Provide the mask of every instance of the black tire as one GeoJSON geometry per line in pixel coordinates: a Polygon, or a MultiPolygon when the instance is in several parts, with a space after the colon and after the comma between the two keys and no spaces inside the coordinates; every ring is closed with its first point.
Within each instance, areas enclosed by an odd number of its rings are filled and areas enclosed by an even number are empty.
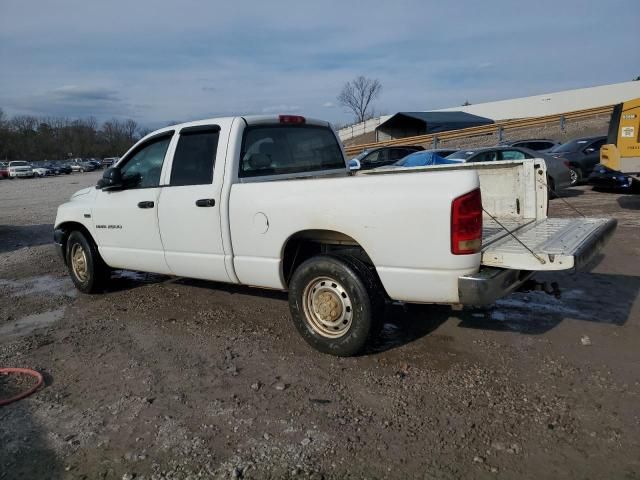
{"type": "Polygon", "coordinates": [[[553,199],[558,197],[558,195],[555,189],[555,183],[553,179],[549,175],[547,178],[547,184],[549,193],[548,194],[548,198],[553,199]]]}
{"type": "Polygon", "coordinates": [[[91,238],[87,238],[83,232],[75,230],[70,234],[66,243],[66,262],[69,273],[74,284],[79,291],[89,294],[98,293],[103,291],[110,278],[110,269],[101,258],[96,246],[91,238]],[[83,260],[78,261],[72,257],[78,253],[78,249],[82,251],[83,260]]]}
{"type": "Polygon", "coordinates": [[[583,176],[580,167],[570,166],[569,168],[571,177],[571,181],[570,185],[575,186],[579,185],[582,180],[583,176]]]}
{"type": "Polygon", "coordinates": [[[306,260],[295,271],[289,283],[289,304],[294,325],[305,341],[317,350],[321,352],[343,357],[357,355],[378,335],[382,327],[385,304],[384,292],[374,270],[358,259],[350,256],[328,255],[320,255],[306,260]],[[321,318],[323,314],[337,318],[321,318]],[[321,310],[328,305],[330,310],[321,310]],[[336,325],[326,326],[333,321],[336,325]]]}

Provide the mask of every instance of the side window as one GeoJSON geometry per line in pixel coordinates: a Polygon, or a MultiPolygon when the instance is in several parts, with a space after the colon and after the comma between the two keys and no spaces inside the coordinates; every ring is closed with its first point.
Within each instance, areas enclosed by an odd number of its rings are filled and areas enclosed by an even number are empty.
{"type": "Polygon", "coordinates": [[[215,160],[219,136],[219,127],[193,127],[181,130],[173,161],[170,180],[171,186],[212,184],[215,160]]]}
{"type": "Polygon", "coordinates": [[[553,148],[555,144],[551,142],[533,142],[536,148],[532,148],[532,149],[540,151],[541,150],[547,150],[553,148]]]}
{"type": "Polygon", "coordinates": [[[362,159],[361,164],[365,166],[377,163],[379,162],[380,155],[380,151],[379,150],[373,152],[362,159]]]}
{"type": "Polygon", "coordinates": [[[125,184],[128,188],[147,188],[159,186],[162,167],[167,149],[171,140],[172,134],[171,134],[148,141],[150,142],[142,146],[129,158],[124,160],[124,164],[120,168],[125,184]]]}
{"type": "Polygon", "coordinates": [[[504,150],[499,152],[500,154],[500,160],[521,160],[526,158],[525,154],[523,152],[516,150],[504,150]]]}

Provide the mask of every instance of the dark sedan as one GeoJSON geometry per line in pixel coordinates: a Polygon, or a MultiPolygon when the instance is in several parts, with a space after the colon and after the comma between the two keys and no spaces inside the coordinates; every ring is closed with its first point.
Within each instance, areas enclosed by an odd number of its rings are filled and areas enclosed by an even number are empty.
{"type": "Polygon", "coordinates": [[[606,142],[607,136],[596,136],[594,137],[586,137],[575,139],[555,147],[549,151],[549,155],[556,158],[562,158],[566,160],[571,172],[571,186],[576,185],[588,177],[594,168],[600,162],[600,149],[606,142]]]}
{"type": "Polygon", "coordinates": [[[633,178],[615,170],[613,170],[601,164],[597,164],[588,178],[588,184],[593,186],[597,190],[625,191],[628,192],[634,191],[637,186],[634,183],[633,178]]]}
{"type": "Polygon", "coordinates": [[[547,169],[549,188],[553,191],[565,188],[570,185],[570,172],[563,160],[549,156],[549,154],[533,151],[525,148],[515,147],[486,147],[488,148],[471,149],[461,150],[445,158],[452,160],[458,160],[466,162],[485,162],[530,159],[539,158],[544,159],[547,169]]]}

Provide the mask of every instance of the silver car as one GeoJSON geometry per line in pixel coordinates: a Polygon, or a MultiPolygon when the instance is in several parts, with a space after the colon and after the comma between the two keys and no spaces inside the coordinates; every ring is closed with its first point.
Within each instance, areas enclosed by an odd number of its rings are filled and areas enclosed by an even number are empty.
{"type": "Polygon", "coordinates": [[[548,182],[549,189],[553,192],[561,189],[568,188],[571,184],[570,171],[563,158],[555,158],[545,153],[539,152],[525,148],[519,147],[510,147],[506,146],[502,147],[473,148],[460,150],[446,157],[448,159],[460,160],[466,162],[486,162],[495,161],[518,160],[540,158],[544,160],[547,168],[548,182]]]}

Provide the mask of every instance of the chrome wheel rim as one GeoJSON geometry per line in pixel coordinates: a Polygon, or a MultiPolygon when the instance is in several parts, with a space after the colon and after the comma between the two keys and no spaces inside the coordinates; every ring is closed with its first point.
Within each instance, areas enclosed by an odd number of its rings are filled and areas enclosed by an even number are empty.
{"type": "Polygon", "coordinates": [[[81,282],[86,282],[89,276],[88,271],[88,265],[86,253],[82,245],[78,244],[74,244],[72,247],[70,256],[72,269],[75,276],[81,282]]]}
{"type": "Polygon", "coordinates": [[[327,277],[317,277],[307,284],[303,294],[303,304],[305,316],[313,330],[320,335],[329,338],[338,338],[346,334],[352,324],[353,310],[351,299],[342,285],[334,279],[327,277]]]}
{"type": "Polygon", "coordinates": [[[572,185],[574,185],[576,184],[578,179],[578,175],[576,171],[574,170],[570,170],[570,180],[572,185]]]}

